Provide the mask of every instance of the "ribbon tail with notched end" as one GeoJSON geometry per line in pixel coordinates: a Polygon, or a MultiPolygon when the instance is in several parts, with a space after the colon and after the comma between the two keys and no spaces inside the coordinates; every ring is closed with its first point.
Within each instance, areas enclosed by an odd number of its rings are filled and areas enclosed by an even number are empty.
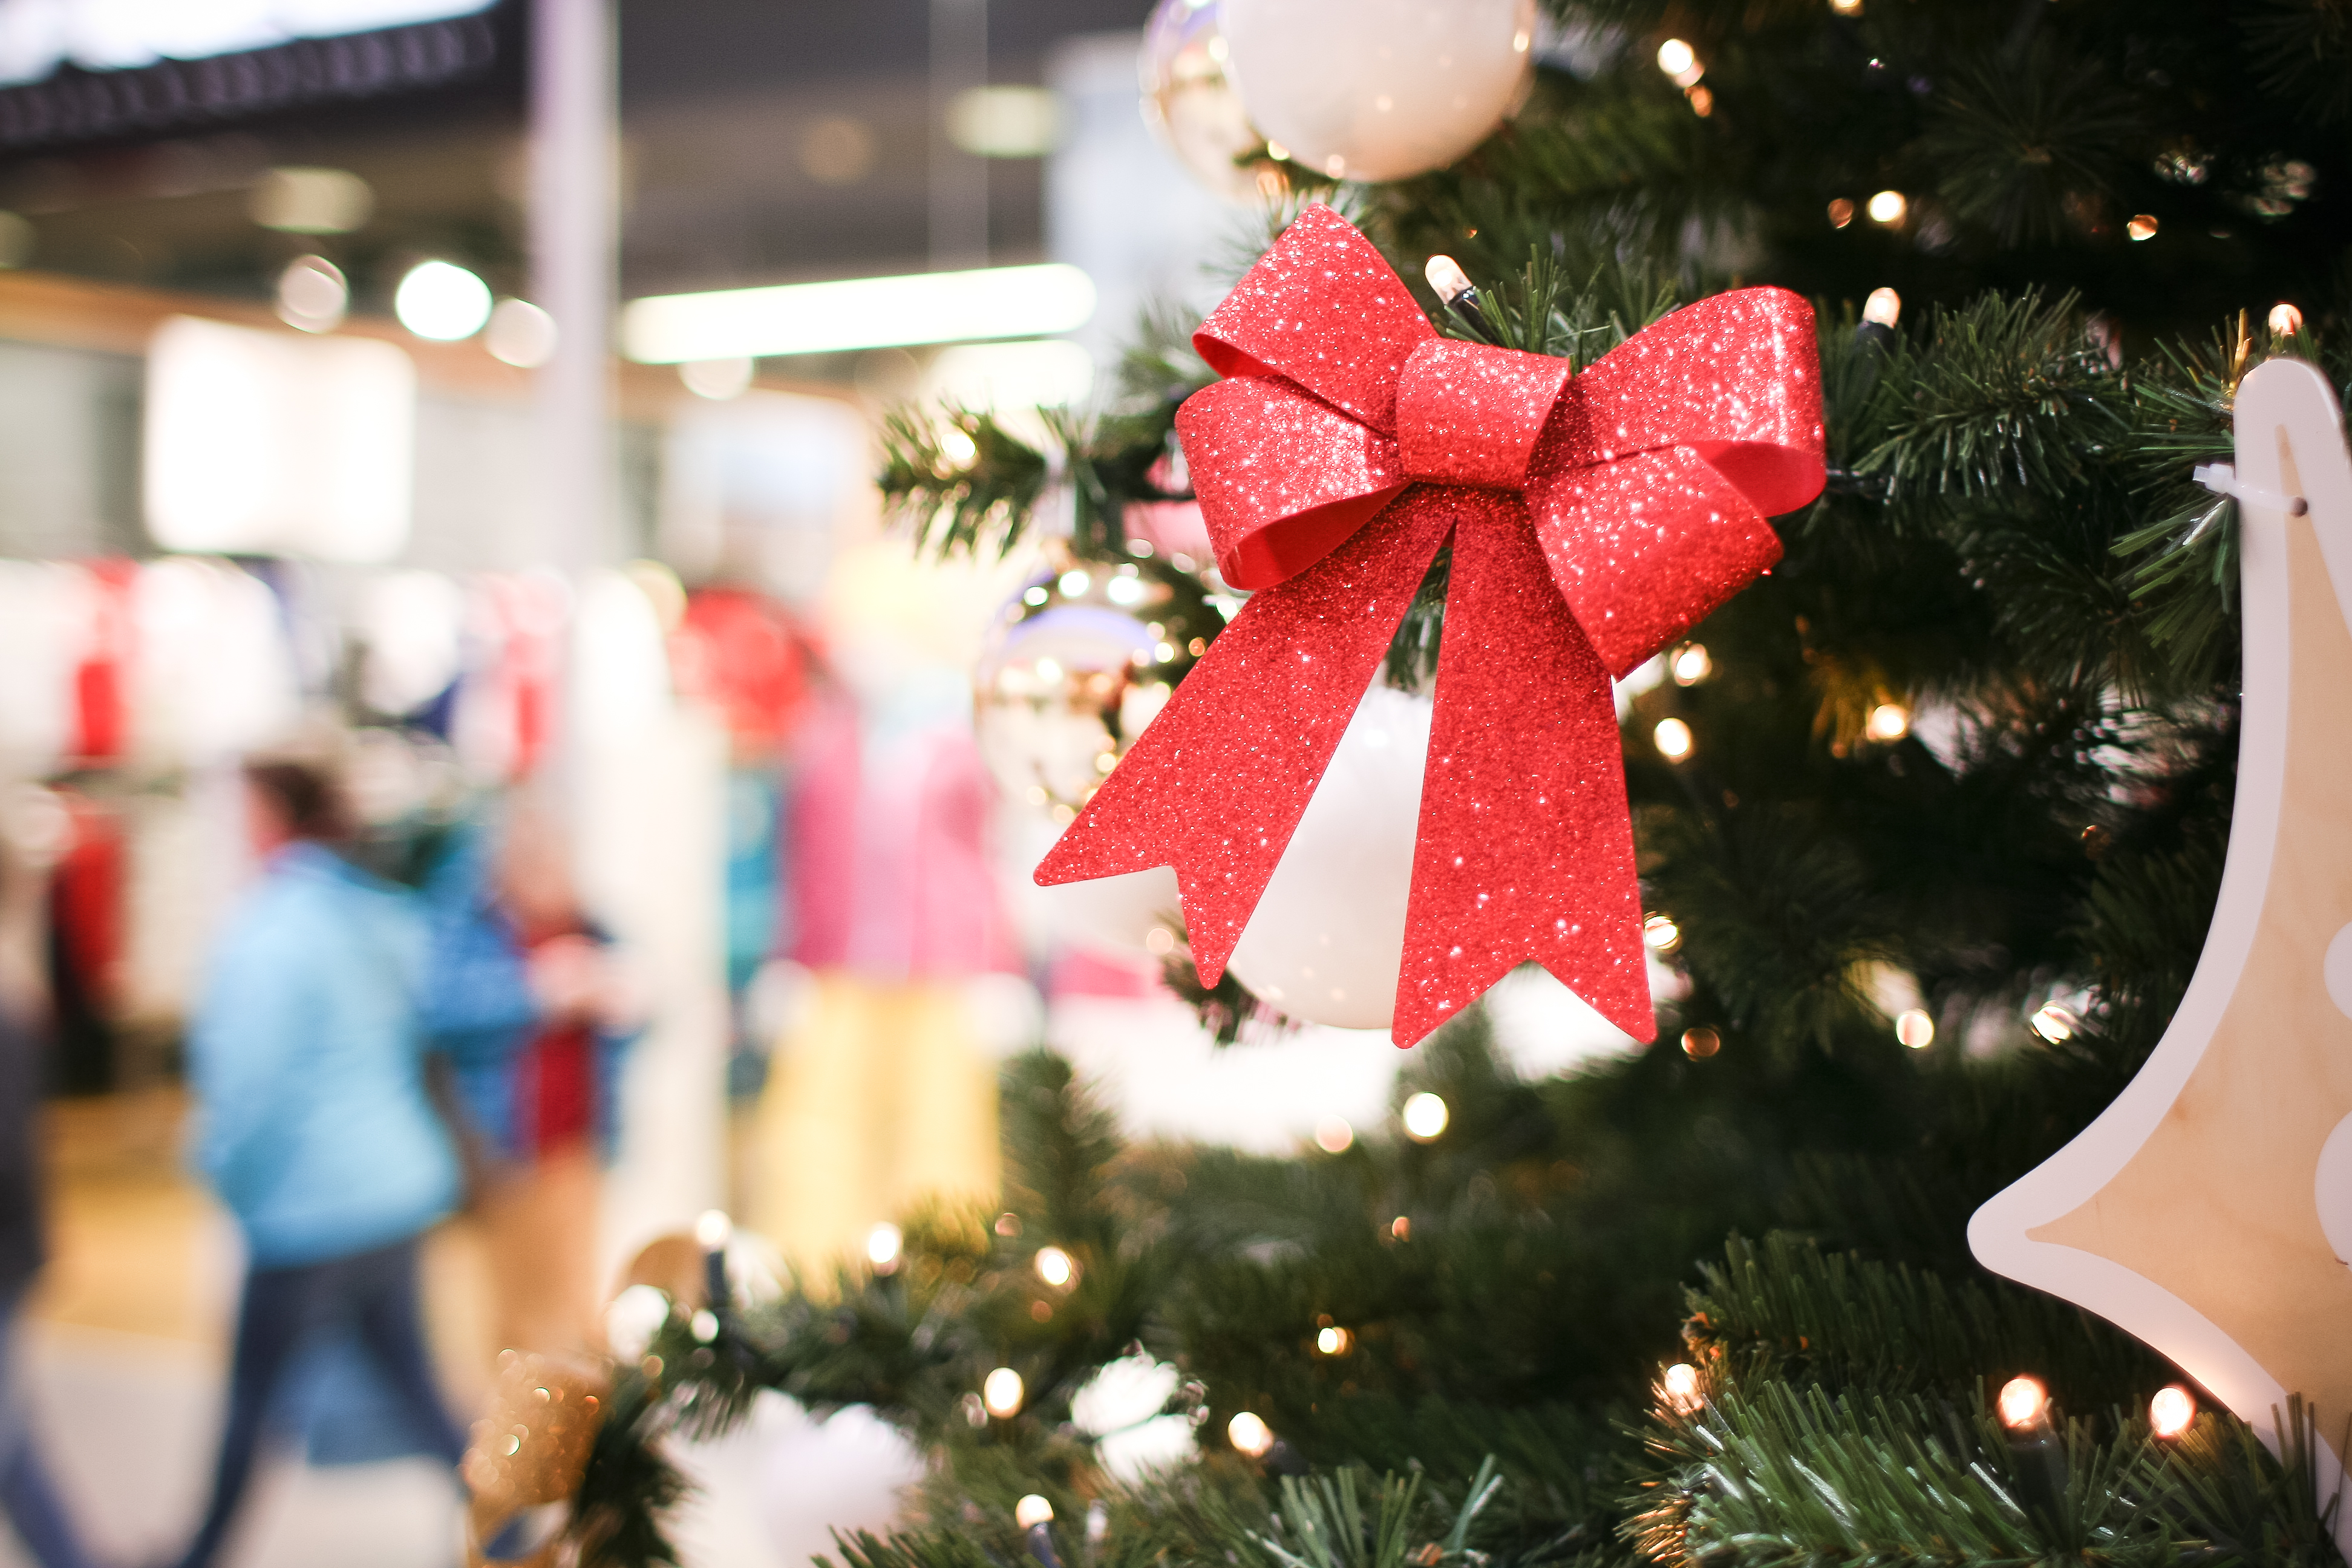
{"type": "Polygon", "coordinates": [[[1522,962],[1538,962],[1619,1027],[1643,1041],[1655,1035],[1641,936],[1641,908],[1618,728],[1609,679],[1593,647],[1560,597],[1524,503],[1507,492],[1449,490],[1459,504],[1392,1037],[1400,1047],[1415,1043],[1522,962]]]}

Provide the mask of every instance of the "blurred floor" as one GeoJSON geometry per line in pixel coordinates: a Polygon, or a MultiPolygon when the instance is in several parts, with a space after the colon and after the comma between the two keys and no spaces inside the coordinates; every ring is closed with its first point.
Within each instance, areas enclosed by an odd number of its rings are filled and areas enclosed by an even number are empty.
{"type": "MultiPolygon", "coordinates": [[[[101,1564],[166,1561],[191,1530],[208,1476],[224,1391],[226,1351],[240,1268],[235,1226],[179,1166],[184,1100],[171,1090],[56,1103],[47,1123],[53,1258],[33,1300],[23,1348],[37,1423],[53,1467],[101,1564]]],[[[314,1469],[286,1457],[264,1470],[226,1563],[231,1568],[445,1568],[457,1561],[456,1499],[449,1479],[421,1458],[314,1469]]],[[[686,1457],[705,1491],[681,1515],[678,1533],[690,1568],[769,1568],[825,1546],[825,1531],[816,1520],[776,1521],[778,1444],[808,1443],[809,1423],[788,1406],[771,1411],[736,1439],[686,1457]],[[773,1543],[788,1538],[803,1548],[783,1557],[773,1543]]],[[[425,1263],[428,1328],[452,1406],[463,1415],[477,1407],[493,1362],[485,1272],[474,1227],[460,1219],[429,1238],[425,1263]]],[[[14,1535],[0,1523],[0,1568],[28,1568],[14,1535]]],[[[817,1509],[839,1509],[842,1498],[788,1486],[817,1509]]],[[[851,1523],[877,1524],[878,1492],[851,1523]]]]}

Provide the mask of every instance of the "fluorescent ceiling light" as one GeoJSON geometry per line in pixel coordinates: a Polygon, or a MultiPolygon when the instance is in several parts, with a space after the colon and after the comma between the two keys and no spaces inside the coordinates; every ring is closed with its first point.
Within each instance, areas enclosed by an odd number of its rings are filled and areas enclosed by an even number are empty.
{"type": "Polygon", "coordinates": [[[142,68],[163,58],[187,60],[268,47],[298,38],[333,37],[456,18],[487,10],[493,0],[0,0],[0,86],[44,79],[68,59],[91,71],[142,68]]]}
{"type": "Polygon", "coordinates": [[[623,317],[623,342],[628,356],[641,363],[666,363],[1045,335],[1076,330],[1092,317],[1097,294],[1087,272],[1065,263],[966,270],[645,298],[629,304],[623,317]]]}

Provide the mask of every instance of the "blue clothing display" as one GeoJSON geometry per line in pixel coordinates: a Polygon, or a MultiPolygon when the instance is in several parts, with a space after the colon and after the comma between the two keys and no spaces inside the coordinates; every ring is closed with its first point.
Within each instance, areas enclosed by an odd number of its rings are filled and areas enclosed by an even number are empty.
{"type": "Polygon", "coordinates": [[[460,1170],[446,1128],[427,1096],[418,1006],[425,980],[426,927],[414,896],[373,878],[316,844],[296,843],[280,849],[232,917],[216,951],[188,1037],[189,1071],[199,1106],[195,1162],[245,1230],[254,1268],[284,1268],[364,1252],[418,1234],[452,1209],[460,1190],[460,1170]]]}

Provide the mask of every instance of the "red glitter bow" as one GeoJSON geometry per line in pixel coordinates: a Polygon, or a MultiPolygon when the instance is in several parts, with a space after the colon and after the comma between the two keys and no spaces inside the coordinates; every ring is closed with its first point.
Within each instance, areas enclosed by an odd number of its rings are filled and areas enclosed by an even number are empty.
{"type": "Polygon", "coordinates": [[[1566,360],[1441,339],[1375,248],[1328,206],[1308,207],[1194,334],[1195,347],[1225,378],[1188,399],[1176,424],[1224,579],[1255,593],[1036,870],[1043,885],[1175,866],[1193,958],[1205,984],[1218,979],[1437,550],[1454,543],[1392,1037],[1411,1046],[1521,962],[1535,959],[1630,1035],[1654,1037],[1621,745],[1611,687],[1779,559],[1780,541],[1762,519],[1810,502],[1824,483],[1819,370],[1811,308],[1785,289],[1741,289],[1675,311],[1577,375],[1566,360]]]}

